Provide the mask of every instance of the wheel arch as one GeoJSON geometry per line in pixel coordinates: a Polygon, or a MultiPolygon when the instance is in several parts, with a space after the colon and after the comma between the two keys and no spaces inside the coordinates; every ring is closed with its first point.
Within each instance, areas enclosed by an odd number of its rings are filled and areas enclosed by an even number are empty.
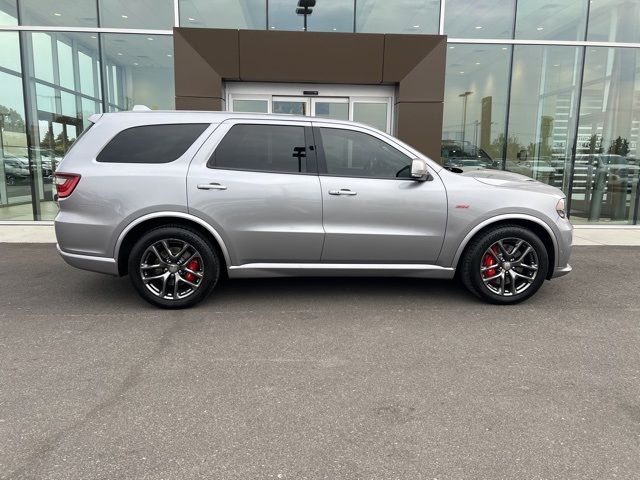
{"type": "Polygon", "coordinates": [[[160,227],[164,225],[179,225],[191,228],[197,231],[206,239],[210,241],[224,262],[221,271],[226,271],[227,266],[231,265],[231,261],[228,249],[219,233],[210,225],[201,219],[189,214],[177,212],[157,212],[140,217],[129,224],[120,234],[115,246],[114,258],[116,259],[119,275],[125,275],[128,273],[127,260],[132,247],[137,239],[146,232],[154,228],[160,227]]]}
{"type": "Polygon", "coordinates": [[[485,220],[475,227],[466,235],[457,250],[455,255],[453,264],[457,272],[457,267],[460,259],[473,239],[491,229],[504,225],[517,225],[529,229],[539,237],[544,244],[548,254],[549,260],[547,279],[551,278],[556,266],[556,260],[558,252],[558,245],[556,236],[550,226],[542,220],[536,217],[528,215],[502,215],[485,220]]]}

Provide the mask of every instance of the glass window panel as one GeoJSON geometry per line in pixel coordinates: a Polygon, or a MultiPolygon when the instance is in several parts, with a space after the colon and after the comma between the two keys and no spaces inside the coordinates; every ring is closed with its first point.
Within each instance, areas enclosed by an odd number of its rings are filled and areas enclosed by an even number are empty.
{"type": "Polygon", "coordinates": [[[575,47],[557,46],[515,46],[508,133],[511,140],[507,153],[506,169],[567,190],[571,163],[571,153],[574,141],[579,74],[581,66],[581,49],[575,47]]]}
{"type": "Polygon", "coordinates": [[[388,103],[375,103],[353,102],[353,121],[366,124],[383,131],[387,131],[388,103]]]}
{"type": "Polygon", "coordinates": [[[206,165],[210,168],[218,168],[287,173],[297,173],[310,171],[307,164],[304,128],[296,126],[270,125],[234,125],[222,140],[206,165]]]}
{"type": "Polygon", "coordinates": [[[62,91],[60,95],[61,95],[61,113],[66,116],[73,117],[77,117],[77,113],[76,96],[72,94],[62,91]]]}
{"type": "Polygon", "coordinates": [[[73,62],[73,54],[71,45],[59,40],[57,42],[58,64],[59,74],[60,80],[59,84],[64,87],[71,89],[75,89],[73,62]]]}
{"type": "Polygon", "coordinates": [[[565,0],[561,1],[537,0],[528,0],[518,3],[516,25],[516,38],[529,39],[564,40],[584,40],[587,9],[587,0],[565,0]]]}
{"type": "Polygon", "coordinates": [[[86,53],[80,51],[78,54],[78,59],[80,78],[80,88],[81,92],[87,95],[94,96],[96,95],[96,80],[95,76],[96,60],[86,53]]]}
{"type": "Polygon", "coordinates": [[[432,34],[438,32],[440,9],[440,0],[396,0],[392,2],[388,0],[358,0],[356,8],[356,31],[372,33],[419,33],[432,34]]]}
{"type": "Polygon", "coordinates": [[[17,19],[17,9],[16,0],[0,0],[0,25],[5,26],[12,26],[18,24],[17,19]]]}
{"type": "Polygon", "coordinates": [[[639,147],[640,115],[640,55],[638,49],[620,48],[588,47],[586,51],[584,76],[578,128],[577,149],[573,172],[570,209],[572,221],[579,222],[583,221],[628,223],[633,221],[638,200],[638,178],[640,174],[640,152],[639,147]]]}
{"type": "Polygon", "coordinates": [[[3,45],[0,49],[0,66],[17,72],[21,72],[20,57],[19,38],[17,32],[0,32],[0,45],[3,45]]]}
{"type": "Polygon", "coordinates": [[[82,97],[81,102],[81,114],[82,128],[85,129],[90,123],[88,119],[92,115],[96,113],[100,113],[101,109],[100,102],[82,97]]]}
{"type": "Polygon", "coordinates": [[[180,25],[184,27],[201,28],[257,29],[266,29],[266,0],[179,0],[180,25]]]}
{"type": "MultiPolygon", "coordinates": [[[[354,4],[353,0],[323,0],[317,2],[313,8],[311,14],[307,15],[307,31],[324,31],[353,32],[354,4]]],[[[297,6],[297,2],[288,0],[269,0],[268,4],[269,10],[269,29],[276,30],[304,30],[304,15],[296,13],[297,6]]]]}
{"type": "Polygon", "coordinates": [[[298,101],[294,100],[278,100],[274,99],[272,105],[273,113],[280,114],[307,115],[307,101],[305,100],[298,101]]]}
{"type": "Polygon", "coordinates": [[[640,42],[640,29],[638,26],[640,19],[640,3],[636,0],[599,0],[595,1],[591,1],[590,6],[588,32],[588,40],[595,41],[631,42],[636,43],[640,42]]]}
{"type": "Polygon", "coordinates": [[[34,73],[36,78],[53,83],[54,81],[53,62],[51,38],[50,34],[38,32],[31,33],[31,41],[33,48],[33,59],[34,73]]]}
{"type": "MultiPolygon", "coordinates": [[[[2,124],[0,148],[0,220],[33,220],[30,192],[27,147],[22,80],[19,76],[0,71],[0,112],[2,116],[2,124]]],[[[18,50],[10,55],[18,55],[18,50]]],[[[3,50],[3,54],[7,55],[10,53],[3,50]]],[[[3,34],[0,38],[7,36],[3,34]]]]}
{"type": "Polygon", "coordinates": [[[115,67],[120,73],[116,74],[117,84],[113,88],[123,94],[118,97],[110,88],[108,100],[111,110],[118,108],[128,110],[137,104],[145,105],[152,109],[175,109],[173,50],[173,40],[171,36],[138,34],[102,34],[103,42],[103,60],[109,69],[115,67]]]}
{"type": "Polygon", "coordinates": [[[99,2],[100,8],[100,22],[102,27],[117,28],[148,29],[171,29],[174,24],[173,0],[138,0],[134,1],[126,0],[110,0],[99,2]]]}
{"type": "Polygon", "coordinates": [[[441,159],[445,165],[470,169],[487,168],[502,164],[503,148],[505,141],[505,124],[510,52],[510,47],[495,45],[466,45],[457,44],[448,46],[446,71],[441,159]]]}
{"type": "Polygon", "coordinates": [[[388,144],[373,136],[364,133],[347,130],[330,128],[319,128],[322,145],[321,155],[324,160],[326,171],[329,175],[335,175],[353,177],[394,178],[410,178],[412,159],[397,150],[388,144]]]}
{"type": "Polygon", "coordinates": [[[21,0],[19,6],[20,6],[21,20],[22,25],[45,26],[84,27],[97,27],[97,12],[95,0],[21,0]]]}
{"type": "Polygon", "coordinates": [[[451,37],[462,38],[488,38],[495,39],[512,38],[515,10],[515,0],[475,0],[471,2],[467,0],[447,0],[445,6],[445,12],[444,33],[451,37]]]}
{"type": "Polygon", "coordinates": [[[343,120],[349,120],[348,102],[317,101],[314,104],[315,109],[314,116],[319,117],[336,119],[343,120]]]}
{"type": "Polygon", "coordinates": [[[53,88],[36,82],[36,103],[38,110],[52,113],[56,113],[58,109],[56,107],[56,90],[53,88]]]}
{"type": "Polygon", "coordinates": [[[238,112],[268,113],[268,101],[266,100],[235,99],[233,101],[233,112],[238,112]]]}

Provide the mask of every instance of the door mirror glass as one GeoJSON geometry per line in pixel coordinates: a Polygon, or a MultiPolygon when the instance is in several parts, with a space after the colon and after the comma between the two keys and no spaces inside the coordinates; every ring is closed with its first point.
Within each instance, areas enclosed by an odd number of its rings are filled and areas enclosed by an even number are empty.
{"type": "Polygon", "coordinates": [[[425,160],[420,158],[416,158],[412,160],[411,173],[411,177],[418,179],[422,179],[426,178],[427,172],[427,166],[425,160]]]}

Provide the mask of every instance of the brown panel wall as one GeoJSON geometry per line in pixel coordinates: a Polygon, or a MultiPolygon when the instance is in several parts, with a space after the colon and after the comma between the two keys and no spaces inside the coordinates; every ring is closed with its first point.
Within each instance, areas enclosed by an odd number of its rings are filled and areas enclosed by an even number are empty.
{"type": "Polygon", "coordinates": [[[376,84],[382,83],[382,69],[384,45],[384,35],[364,34],[305,32],[273,32],[250,30],[241,30],[239,34],[240,56],[240,78],[244,81],[271,81],[333,83],[376,84]]]}
{"type": "Polygon", "coordinates": [[[397,113],[398,137],[417,148],[435,160],[440,158],[446,43],[446,37],[435,35],[396,35],[307,32],[279,32],[265,31],[174,28],[174,56],[176,87],[176,109],[224,110],[223,80],[364,84],[398,84],[397,113]]]}
{"type": "Polygon", "coordinates": [[[441,137],[443,113],[443,102],[424,102],[420,103],[397,103],[397,134],[398,138],[411,145],[435,161],[440,162],[441,137]]]}

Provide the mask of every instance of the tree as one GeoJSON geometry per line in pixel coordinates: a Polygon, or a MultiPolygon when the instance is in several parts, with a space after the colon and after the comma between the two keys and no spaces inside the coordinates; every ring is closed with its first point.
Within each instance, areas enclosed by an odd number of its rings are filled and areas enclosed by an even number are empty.
{"type": "Polygon", "coordinates": [[[24,120],[20,114],[16,110],[7,107],[3,105],[0,105],[0,112],[3,116],[4,131],[12,132],[25,133],[25,124],[24,120]]]}
{"type": "Polygon", "coordinates": [[[621,155],[622,156],[626,156],[630,151],[628,139],[624,139],[619,135],[611,144],[608,150],[608,153],[613,154],[621,155]]]}

